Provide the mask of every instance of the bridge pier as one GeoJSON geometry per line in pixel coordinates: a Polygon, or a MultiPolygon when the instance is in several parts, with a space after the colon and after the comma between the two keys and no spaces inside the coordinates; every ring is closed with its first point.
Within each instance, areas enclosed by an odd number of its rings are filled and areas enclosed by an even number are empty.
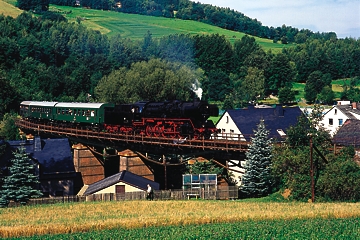
{"type": "Polygon", "coordinates": [[[126,150],[119,152],[115,155],[108,156],[100,154],[90,147],[80,143],[72,146],[73,150],[73,156],[75,171],[81,173],[83,182],[84,184],[88,185],[103,179],[119,172],[126,170],[133,173],[146,178],[150,180],[154,181],[154,174],[152,169],[144,163],[141,159],[137,154],[130,150],[126,150]]]}

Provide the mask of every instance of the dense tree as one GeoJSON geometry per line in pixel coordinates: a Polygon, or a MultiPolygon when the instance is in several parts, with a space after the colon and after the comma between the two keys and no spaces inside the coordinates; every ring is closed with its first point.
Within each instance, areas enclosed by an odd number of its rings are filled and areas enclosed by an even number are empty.
{"type": "Polygon", "coordinates": [[[291,103],[295,101],[295,91],[294,91],[289,87],[282,87],[284,88],[280,88],[278,92],[278,99],[279,103],[283,104],[284,103],[291,103]]]}
{"type": "Polygon", "coordinates": [[[326,162],[321,158],[330,154],[329,150],[331,147],[330,134],[325,130],[321,124],[321,121],[323,117],[323,108],[316,104],[310,113],[305,110],[305,114],[300,116],[298,122],[295,126],[291,126],[287,131],[287,137],[286,144],[275,149],[274,156],[272,163],[272,173],[278,189],[290,189],[292,199],[306,201],[311,198],[311,180],[309,172],[310,166],[309,155],[310,157],[310,138],[312,141],[312,146],[316,147],[317,151],[313,150],[313,159],[315,171],[314,175],[316,183],[318,180],[326,166],[326,162]],[[322,154],[318,154],[318,150],[322,154]]]}
{"type": "Polygon", "coordinates": [[[213,70],[208,73],[208,77],[201,82],[203,87],[204,93],[205,98],[211,100],[219,101],[223,101],[225,98],[226,94],[228,94],[232,89],[232,85],[229,76],[224,72],[220,70],[213,70]]]}
{"type": "Polygon", "coordinates": [[[6,74],[0,70],[0,87],[1,85],[0,92],[0,119],[2,119],[2,118],[6,112],[10,112],[10,110],[15,109],[16,109],[18,103],[17,99],[18,97],[15,91],[14,87],[12,87],[10,83],[7,79],[6,74]]]}
{"type": "Polygon", "coordinates": [[[217,166],[212,160],[208,161],[198,161],[196,160],[193,164],[189,165],[186,166],[186,172],[190,174],[215,174],[219,175],[222,174],[223,170],[223,169],[217,166]]]}
{"type": "Polygon", "coordinates": [[[19,203],[23,205],[27,203],[29,199],[39,197],[41,196],[41,192],[37,188],[37,184],[39,183],[37,175],[36,175],[34,166],[26,153],[24,148],[19,148],[17,152],[14,152],[14,158],[10,160],[10,166],[8,167],[9,175],[5,176],[1,190],[1,199],[0,203],[6,206],[9,201],[12,200],[19,203]]]}
{"type": "Polygon", "coordinates": [[[291,88],[293,83],[295,79],[296,74],[295,65],[291,64],[288,58],[285,54],[281,53],[277,54],[275,54],[271,60],[270,59],[269,65],[266,70],[265,74],[267,78],[266,85],[266,92],[275,95],[277,95],[279,89],[287,87],[287,88],[291,88]]]}
{"type": "Polygon", "coordinates": [[[18,127],[15,124],[15,122],[17,118],[17,114],[13,113],[6,113],[0,123],[0,139],[11,140],[18,140],[20,139],[20,135],[18,127]]]}
{"type": "Polygon", "coordinates": [[[195,50],[196,50],[195,54],[196,64],[200,67],[207,73],[214,70],[223,72],[228,74],[232,71],[233,65],[233,50],[231,45],[229,41],[227,41],[224,35],[220,36],[219,34],[213,34],[209,36],[207,35],[199,35],[195,36],[195,50]]]}
{"type": "Polygon", "coordinates": [[[121,103],[132,102],[142,100],[148,100],[157,101],[178,99],[181,100],[189,100],[194,95],[191,89],[192,84],[203,77],[203,72],[199,70],[195,70],[177,63],[173,63],[157,59],[153,59],[147,62],[139,62],[132,65],[130,69],[123,68],[114,71],[108,76],[102,78],[95,90],[96,96],[100,101],[107,101],[121,103]]]}
{"type": "Polygon", "coordinates": [[[316,71],[312,73],[311,73],[308,78],[306,82],[306,85],[304,89],[305,93],[305,97],[306,101],[310,103],[314,103],[316,99],[318,94],[322,91],[325,86],[331,86],[331,76],[328,74],[324,74],[320,71],[316,71]]]}
{"type": "Polygon", "coordinates": [[[269,132],[266,128],[263,120],[261,120],[257,127],[254,131],[254,136],[251,140],[248,151],[246,153],[245,173],[242,177],[240,190],[244,195],[252,197],[260,197],[265,196],[271,193],[272,189],[271,169],[272,149],[272,140],[268,138],[269,132]]]}
{"type": "Polygon", "coordinates": [[[17,7],[23,10],[30,11],[28,10],[32,10],[36,12],[46,11],[48,10],[50,1],[48,0],[18,0],[17,3],[17,7]]]}
{"type": "MultiPolygon", "coordinates": [[[[244,35],[241,39],[242,40],[236,40],[234,43],[234,65],[239,69],[243,66],[245,61],[248,56],[257,51],[260,50],[260,47],[253,37],[249,37],[248,35],[244,35]]],[[[257,66],[252,66],[255,67],[259,67],[257,66]]]]}
{"type": "Polygon", "coordinates": [[[332,156],[328,164],[326,165],[324,170],[319,178],[317,186],[317,194],[325,200],[338,201],[360,201],[360,166],[353,160],[355,153],[353,147],[348,147],[341,150],[340,154],[336,156],[332,156]]]}
{"type": "Polygon", "coordinates": [[[194,38],[190,37],[190,35],[178,34],[166,36],[160,38],[158,47],[159,51],[159,57],[168,61],[179,62],[187,65],[194,66],[195,64],[194,57],[195,51],[195,47],[194,38]]]}
{"type": "Polygon", "coordinates": [[[262,97],[264,96],[265,84],[265,80],[264,71],[256,68],[250,67],[249,66],[248,71],[248,72],[244,79],[242,83],[242,88],[244,96],[242,97],[248,101],[257,101],[262,97]]]}
{"type": "Polygon", "coordinates": [[[329,86],[325,86],[318,95],[317,98],[321,103],[325,104],[332,105],[334,104],[335,94],[329,86]]]}

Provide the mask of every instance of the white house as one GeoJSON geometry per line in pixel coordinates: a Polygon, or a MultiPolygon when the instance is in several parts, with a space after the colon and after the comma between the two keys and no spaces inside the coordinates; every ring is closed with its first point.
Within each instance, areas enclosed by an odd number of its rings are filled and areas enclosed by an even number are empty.
{"type": "Polygon", "coordinates": [[[287,128],[296,124],[299,116],[303,114],[299,107],[284,107],[280,105],[276,105],[275,107],[269,106],[263,106],[259,107],[253,106],[249,106],[248,108],[232,110],[227,110],[220,118],[216,125],[216,128],[220,129],[221,133],[218,134],[218,138],[232,138],[236,140],[250,141],[253,135],[253,131],[257,129],[257,126],[263,119],[265,124],[266,129],[270,131],[269,136],[270,138],[274,138],[279,140],[285,137],[287,128]]]}
{"type": "Polygon", "coordinates": [[[328,130],[332,137],[335,134],[339,128],[344,124],[346,120],[351,119],[356,119],[360,120],[360,104],[355,102],[351,103],[353,104],[345,104],[347,105],[340,104],[336,105],[331,108],[325,113],[322,121],[320,122],[326,130],[328,130]]]}
{"type": "MultiPolygon", "coordinates": [[[[264,121],[266,129],[269,130],[269,137],[280,141],[286,136],[286,132],[289,127],[293,126],[297,123],[298,119],[303,113],[299,107],[284,107],[280,105],[270,106],[260,105],[262,106],[249,106],[248,108],[233,110],[226,110],[215,126],[222,131],[216,137],[250,142],[256,128],[262,119],[264,121]]],[[[239,186],[242,183],[239,180],[243,174],[244,170],[244,162],[237,160],[228,160],[227,165],[237,181],[239,186]]]]}

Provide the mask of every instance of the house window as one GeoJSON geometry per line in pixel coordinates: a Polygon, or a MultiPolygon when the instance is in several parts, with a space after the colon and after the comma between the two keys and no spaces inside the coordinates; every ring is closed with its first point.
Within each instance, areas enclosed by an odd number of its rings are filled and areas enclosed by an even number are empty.
{"type": "Polygon", "coordinates": [[[282,137],[287,135],[286,134],[286,133],[281,129],[277,129],[278,134],[282,137]]]}
{"type": "Polygon", "coordinates": [[[333,110],[336,112],[333,114],[337,115],[337,109],[333,110]]]}
{"type": "Polygon", "coordinates": [[[125,193],[125,185],[115,185],[115,188],[116,194],[125,193]]]}
{"type": "Polygon", "coordinates": [[[339,125],[340,127],[343,123],[343,119],[339,119],[339,125]]]}
{"type": "Polygon", "coordinates": [[[226,123],[229,123],[229,116],[226,116],[226,123]]]}
{"type": "Polygon", "coordinates": [[[329,125],[331,125],[332,127],[333,123],[333,119],[331,118],[329,118],[329,125]]]}

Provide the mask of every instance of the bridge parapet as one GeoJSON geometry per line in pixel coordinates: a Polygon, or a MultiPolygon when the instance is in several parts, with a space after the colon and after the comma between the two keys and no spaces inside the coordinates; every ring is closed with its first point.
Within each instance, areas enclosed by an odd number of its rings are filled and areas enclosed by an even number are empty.
{"type": "Polygon", "coordinates": [[[29,130],[39,134],[42,133],[59,136],[82,139],[90,139],[117,143],[131,143],[151,145],[158,145],[176,148],[189,148],[207,150],[211,150],[231,152],[245,152],[248,148],[249,142],[243,141],[244,137],[243,135],[234,135],[234,134],[227,136],[222,135],[221,137],[213,136],[209,139],[175,139],[160,137],[151,137],[143,135],[111,133],[109,132],[97,131],[82,129],[78,127],[70,128],[51,124],[35,123],[22,119],[16,120],[16,125],[23,130],[29,130]]]}

